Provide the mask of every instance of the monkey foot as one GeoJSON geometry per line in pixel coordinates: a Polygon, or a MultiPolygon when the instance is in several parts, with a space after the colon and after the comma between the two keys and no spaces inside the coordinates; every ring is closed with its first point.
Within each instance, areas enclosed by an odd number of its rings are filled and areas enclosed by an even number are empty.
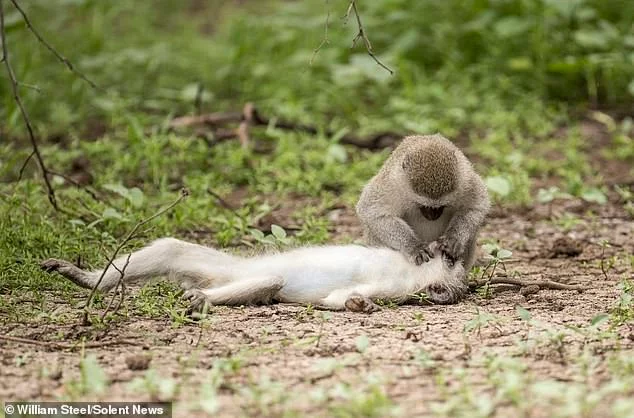
{"type": "Polygon", "coordinates": [[[358,293],[353,293],[355,294],[351,294],[345,302],[345,308],[352,312],[356,312],[371,313],[380,310],[380,307],[368,298],[358,293]]]}
{"type": "Polygon", "coordinates": [[[56,259],[48,259],[40,263],[40,268],[45,271],[49,273],[56,272],[76,283],[81,286],[86,287],[83,279],[86,273],[78,267],[71,263],[67,261],[56,259]]]}
{"type": "Polygon", "coordinates": [[[65,261],[51,258],[41,262],[40,264],[40,268],[45,271],[48,272],[53,272],[58,271],[63,267],[64,267],[68,268],[69,263],[65,261]]]}
{"type": "Polygon", "coordinates": [[[194,317],[207,313],[210,305],[207,301],[207,299],[203,292],[199,289],[190,289],[185,292],[182,297],[185,300],[189,301],[189,306],[187,310],[188,314],[194,317]]]}

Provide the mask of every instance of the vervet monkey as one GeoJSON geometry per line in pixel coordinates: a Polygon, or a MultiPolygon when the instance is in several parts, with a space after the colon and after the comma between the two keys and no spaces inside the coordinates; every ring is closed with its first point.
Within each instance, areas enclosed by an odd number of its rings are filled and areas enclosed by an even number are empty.
{"type": "Polygon", "coordinates": [[[388,158],[376,176],[364,187],[356,208],[357,215],[364,229],[365,237],[369,245],[387,247],[401,252],[413,263],[420,266],[435,256],[429,245],[436,241],[440,250],[450,260],[461,261],[467,272],[474,262],[477,234],[490,208],[487,188],[465,155],[452,143],[440,134],[426,136],[406,136],[388,158]]]}
{"type": "Polygon", "coordinates": [[[118,258],[105,270],[85,271],[66,261],[50,259],[40,263],[43,270],[57,272],[82,287],[93,288],[103,274],[98,290],[108,291],[116,287],[124,271],[123,282],[128,283],[132,281],[143,282],[158,276],[166,276],[188,290],[184,296],[192,300],[191,310],[200,310],[204,304],[223,305],[264,304],[274,302],[309,304],[327,309],[369,312],[377,310],[376,299],[383,299],[403,303],[418,293],[425,292],[430,300],[437,303],[453,303],[447,297],[465,290],[464,269],[461,263],[450,264],[433,245],[428,248],[435,256],[432,261],[420,266],[411,263],[399,252],[389,249],[349,245],[300,248],[280,253],[248,257],[234,256],[218,250],[170,238],[163,238],[140,250],[118,258]]]}

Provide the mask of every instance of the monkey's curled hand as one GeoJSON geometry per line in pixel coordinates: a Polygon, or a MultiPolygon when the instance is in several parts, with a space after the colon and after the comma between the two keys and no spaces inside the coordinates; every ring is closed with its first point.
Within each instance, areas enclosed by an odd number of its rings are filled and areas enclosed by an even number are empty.
{"type": "Polygon", "coordinates": [[[453,236],[442,235],[437,239],[438,248],[442,253],[452,264],[459,260],[463,259],[466,247],[465,243],[453,236]]]}
{"type": "Polygon", "coordinates": [[[420,244],[411,250],[407,252],[407,254],[409,261],[417,265],[420,265],[427,262],[434,257],[434,253],[432,248],[430,248],[429,244],[420,244]]]}

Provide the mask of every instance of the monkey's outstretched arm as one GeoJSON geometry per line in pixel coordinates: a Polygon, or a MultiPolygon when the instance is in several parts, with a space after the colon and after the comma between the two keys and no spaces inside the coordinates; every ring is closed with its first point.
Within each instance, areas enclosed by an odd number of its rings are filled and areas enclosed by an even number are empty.
{"type": "Polygon", "coordinates": [[[367,236],[368,244],[388,247],[398,251],[406,255],[415,264],[419,265],[433,257],[432,253],[428,248],[417,236],[413,230],[403,219],[393,216],[384,215],[374,217],[371,221],[366,223],[367,236]]]}
{"type": "Polygon", "coordinates": [[[388,247],[398,251],[407,256],[410,261],[419,265],[433,257],[433,254],[416,234],[412,228],[398,215],[405,212],[406,208],[403,204],[402,198],[398,196],[390,196],[388,191],[393,191],[393,187],[378,187],[375,183],[382,179],[375,177],[363,190],[356,207],[356,212],[365,229],[366,239],[369,245],[388,247]]]}

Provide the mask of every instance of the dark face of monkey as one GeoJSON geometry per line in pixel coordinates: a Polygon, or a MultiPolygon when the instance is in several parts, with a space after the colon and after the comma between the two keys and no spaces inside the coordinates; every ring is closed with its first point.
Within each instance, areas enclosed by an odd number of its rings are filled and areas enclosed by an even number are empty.
{"type": "Polygon", "coordinates": [[[437,220],[442,214],[445,206],[435,207],[421,206],[420,209],[421,214],[427,219],[431,221],[437,220]]]}

